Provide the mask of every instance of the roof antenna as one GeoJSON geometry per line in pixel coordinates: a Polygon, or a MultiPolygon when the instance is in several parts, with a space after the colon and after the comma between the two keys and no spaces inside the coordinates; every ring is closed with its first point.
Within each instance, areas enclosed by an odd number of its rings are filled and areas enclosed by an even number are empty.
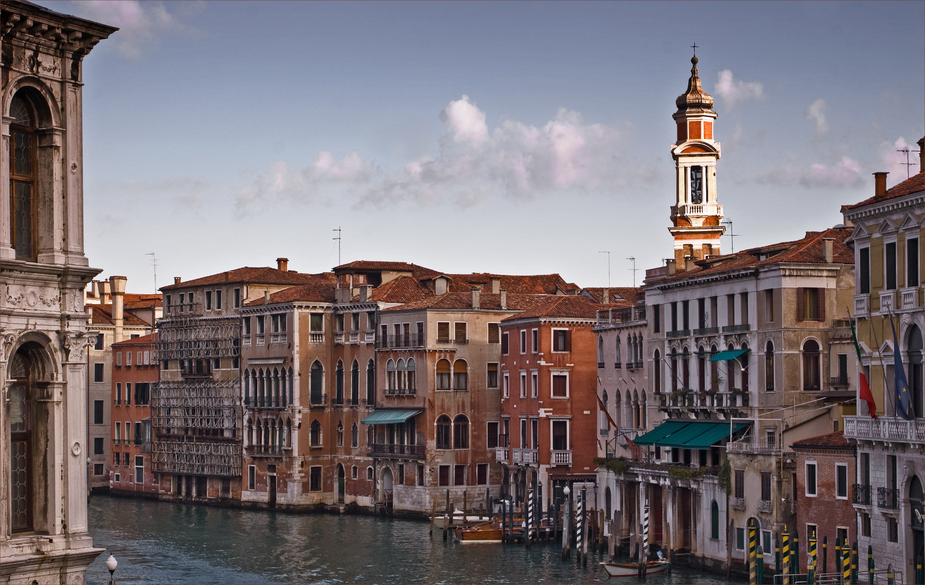
{"type": "Polygon", "coordinates": [[[158,291],[157,287],[156,272],[157,262],[156,257],[154,251],[146,254],[147,255],[152,256],[152,263],[154,274],[154,289],[155,295],[158,291]]]}
{"type": "Polygon", "coordinates": [[[730,237],[731,251],[734,255],[735,251],[734,246],[734,238],[736,235],[733,231],[733,224],[732,220],[727,220],[722,222],[722,224],[729,224],[729,233],[724,235],[728,235],[730,237]]]}
{"type": "Polygon", "coordinates": [[[901,149],[897,149],[897,152],[905,153],[906,159],[906,163],[899,163],[907,167],[907,179],[910,178],[910,167],[915,165],[915,162],[910,162],[909,158],[910,152],[919,152],[917,151],[911,151],[908,147],[901,149]]]}
{"type": "Polygon", "coordinates": [[[635,261],[636,261],[635,257],[630,257],[626,259],[632,261],[633,265],[633,267],[629,270],[632,270],[633,274],[633,288],[636,288],[636,273],[637,271],[635,261]]]}
{"type": "Polygon", "coordinates": [[[611,252],[609,251],[599,251],[599,253],[604,253],[608,255],[608,289],[610,288],[611,284],[611,269],[610,256],[611,252]]]}
{"type": "Polygon", "coordinates": [[[340,227],[338,227],[331,231],[337,232],[337,236],[332,239],[338,241],[338,266],[342,265],[341,264],[341,233],[342,231],[340,227]]]}

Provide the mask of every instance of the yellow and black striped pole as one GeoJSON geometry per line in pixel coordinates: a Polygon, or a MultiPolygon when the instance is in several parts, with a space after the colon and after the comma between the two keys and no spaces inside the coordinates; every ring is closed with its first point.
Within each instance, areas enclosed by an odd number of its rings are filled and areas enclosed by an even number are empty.
{"type": "Polygon", "coordinates": [[[851,581],[852,585],[857,585],[858,579],[858,548],[857,541],[854,541],[852,548],[851,557],[851,581]]]}
{"type": "Polygon", "coordinates": [[[812,585],[815,583],[816,561],[816,541],[815,534],[813,533],[808,534],[808,551],[807,574],[807,581],[808,585],[812,585]]]}
{"type": "Polygon", "coordinates": [[[749,585],[757,585],[756,553],[756,530],[754,521],[749,520],[749,555],[748,559],[749,573],[749,585]]]}
{"type": "Polygon", "coordinates": [[[839,576],[837,580],[840,583],[842,583],[841,579],[842,563],[843,558],[842,551],[842,542],[840,537],[836,537],[835,554],[835,565],[834,570],[835,574],[839,576]]]}
{"type": "Polygon", "coordinates": [[[848,585],[851,581],[851,552],[846,542],[843,547],[842,570],[842,584],[848,585]]]}
{"type": "Polygon", "coordinates": [[[895,577],[893,569],[891,564],[889,564],[887,570],[887,581],[888,585],[894,585],[895,581],[895,577]]]}
{"type": "Polygon", "coordinates": [[[869,581],[869,585],[874,585],[875,565],[872,552],[872,545],[868,545],[868,565],[869,581]]]}
{"type": "Polygon", "coordinates": [[[788,530],[785,527],[782,534],[782,570],[783,576],[782,585],[790,585],[790,564],[789,541],[790,539],[788,530]]]}

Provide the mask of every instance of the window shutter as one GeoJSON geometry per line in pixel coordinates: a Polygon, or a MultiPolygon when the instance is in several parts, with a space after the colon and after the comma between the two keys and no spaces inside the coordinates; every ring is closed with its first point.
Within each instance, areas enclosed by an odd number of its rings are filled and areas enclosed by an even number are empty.
{"type": "Polygon", "coordinates": [[[816,288],[817,294],[817,319],[820,321],[825,321],[825,288],[816,288]]]}
{"type": "Polygon", "coordinates": [[[804,287],[799,287],[797,288],[796,319],[798,321],[803,321],[805,316],[804,297],[804,287]]]}
{"type": "Polygon", "coordinates": [[[564,350],[567,351],[571,351],[571,333],[570,329],[565,331],[564,342],[564,346],[565,344],[564,350]]]}

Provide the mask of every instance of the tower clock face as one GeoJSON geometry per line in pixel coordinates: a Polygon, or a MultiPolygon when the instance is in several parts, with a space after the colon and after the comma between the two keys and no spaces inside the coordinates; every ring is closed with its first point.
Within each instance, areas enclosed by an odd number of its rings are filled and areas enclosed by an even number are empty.
{"type": "Polygon", "coordinates": [[[703,199],[703,193],[702,166],[692,166],[690,172],[691,200],[693,204],[701,204],[703,199]]]}

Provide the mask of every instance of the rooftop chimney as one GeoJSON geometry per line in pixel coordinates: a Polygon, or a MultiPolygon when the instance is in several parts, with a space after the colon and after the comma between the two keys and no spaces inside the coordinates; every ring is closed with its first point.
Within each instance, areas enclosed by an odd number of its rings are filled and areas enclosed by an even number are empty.
{"type": "Polygon", "coordinates": [[[695,258],[692,256],[686,256],[685,259],[685,271],[689,271],[694,269],[695,267],[695,258]]]}
{"type": "Polygon", "coordinates": [[[181,277],[174,277],[174,285],[177,285],[181,284],[181,277]]]}
{"type": "Polygon", "coordinates": [[[480,309],[480,289],[474,289],[471,291],[472,299],[472,309],[476,310],[480,309]]]}
{"type": "Polygon", "coordinates": [[[359,288],[359,294],[360,302],[366,303],[371,300],[372,294],[373,286],[369,285],[361,285],[359,288]]]}
{"type": "Polygon", "coordinates": [[[501,279],[499,278],[491,278],[491,294],[500,294],[501,279]]]}
{"type": "Polygon", "coordinates": [[[875,197],[880,197],[884,195],[886,191],[886,176],[890,173],[886,172],[875,172],[873,174],[875,178],[875,197]]]}
{"type": "Polygon", "coordinates": [[[270,292],[267,288],[265,291],[265,295],[264,300],[265,300],[265,304],[269,304],[270,302],[270,292]]]}
{"type": "Polygon", "coordinates": [[[276,259],[277,265],[278,270],[286,272],[287,270],[288,272],[288,260],[287,258],[283,258],[281,257],[276,259]]]}
{"type": "Polygon", "coordinates": [[[609,288],[605,288],[604,290],[603,288],[602,299],[602,303],[607,305],[610,301],[610,292],[609,288]]]}
{"type": "Polygon", "coordinates": [[[500,307],[503,311],[507,309],[507,291],[502,289],[499,292],[500,297],[499,301],[500,303],[500,307]]]}
{"type": "Polygon", "coordinates": [[[925,136],[917,142],[919,149],[919,159],[920,157],[919,166],[919,172],[925,171],[925,136]]]}
{"type": "Polygon", "coordinates": [[[111,276],[110,281],[112,292],[112,316],[114,328],[114,342],[119,342],[123,340],[124,301],[124,297],[127,278],[123,276],[111,276]]]}
{"type": "Polygon", "coordinates": [[[673,277],[676,273],[676,261],[673,259],[666,259],[666,263],[667,275],[669,277],[673,277]]]}
{"type": "Polygon", "coordinates": [[[111,304],[110,283],[107,279],[101,282],[100,292],[101,290],[101,297],[100,302],[103,304],[111,304]]]}
{"type": "Polygon", "coordinates": [[[832,263],[834,255],[834,238],[823,238],[823,244],[825,263],[832,263]]]}

